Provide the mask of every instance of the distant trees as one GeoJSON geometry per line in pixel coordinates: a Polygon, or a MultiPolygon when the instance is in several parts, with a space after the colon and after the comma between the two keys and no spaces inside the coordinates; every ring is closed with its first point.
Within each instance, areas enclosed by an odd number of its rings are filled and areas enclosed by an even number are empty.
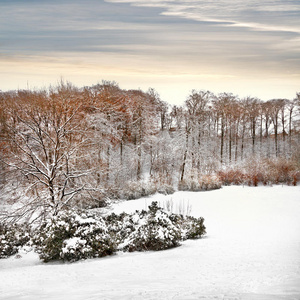
{"type": "MultiPolygon", "coordinates": [[[[201,168],[199,163],[195,163],[197,157],[202,156],[203,165],[207,167],[212,158],[215,164],[228,165],[256,157],[263,158],[281,157],[290,158],[295,152],[298,144],[296,131],[298,133],[297,124],[300,114],[295,111],[296,100],[291,101],[284,99],[275,99],[264,102],[256,98],[248,97],[241,99],[229,93],[223,93],[216,96],[210,93],[207,101],[203,107],[199,104],[200,99],[207,93],[204,91],[198,92],[192,91],[186,100],[183,112],[186,116],[181,124],[182,129],[185,123],[185,138],[182,138],[182,143],[185,148],[180,178],[182,181],[186,164],[190,163],[189,170],[195,169],[202,174],[205,173],[205,168],[201,168]],[[286,146],[288,136],[289,147],[286,146]],[[201,145],[205,145],[205,147],[199,147],[201,145]],[[196,143],[199,148],[195,147],[196,143]]],[[[173,110],[171,116],[175,115],[173,110]]]]}
{"type": "Polygon", "coordinates": [[[124,190],[130,186],[131,182],[142,182],[144,178],[155,184],[151,191],[159,190],[161,185],[173,185],[186,180],[193,180],[207,174],[213,174],[223,166],[246,162],[254,158],[290,158],[297,155],[299,146],[299,127],[300,93],[293,100],[275,99],[264,102],[256,98],[248,97],[241,99],[230,93],[223,93],[216,95],[206,90],[193,90],[187,98],[183,106],[171,106],[161,100],[157,92],[151,88],[146,92],[138,90],[123,90],[114,82],[105,81],[90,87],[77,88],[68,83],[61,82],[58,86],[41,91],[13,91],[0,93],[0,157],[1,171],[0,184],[5,192],[9,183],[16,182],[23,186],[29,205],[18,213],[19,218],[26,214],[34,216],[52,214],[69,205],[92,206],[103,206],[109,199],[121,197],[124,190]]]}
{"type": "Polygon", "coordinates": [[[201,152],[205,151],[202,146],[204,146],[207,140],[208,130],[210,128],[208,120],[209,110],[209,104],[212,100],[212,94],[208,91],[199,91],[193,90],[186,100],[185,103],[186,110],[185,114],[185,147],[183,161],[181,168],[181,173],[180,180],[183,180],[186,169],[186,165],[189,160],[191,165],[189,166],[190,172],[195,173],[201,172],[203,156],[201,152]],[[190,159],[188,156],[189,153],[190,159]]]}

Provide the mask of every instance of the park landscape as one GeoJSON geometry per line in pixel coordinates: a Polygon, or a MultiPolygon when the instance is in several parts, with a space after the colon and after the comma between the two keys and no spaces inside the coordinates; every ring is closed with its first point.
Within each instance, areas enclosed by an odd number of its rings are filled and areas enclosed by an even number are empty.
{"type": "Polygon", "coordinates": [[[0,0],[0,300],[71,299],[145,299],[300,300],[300,204],[299,199],[300,163],[299,20],[300,0],[233,1],[171,0],[68,0],[38,1],[0,0]]]}
{"type": "Polygon", "coordinates": [[[39,91],[14,91],[1,93],[1,130],[2,134],[1,155],[1,271],[2,275],[1,290],[4,299],[36,299],[43,296],[47,299],[73,298],[82,299],[118,299],[121,295],[126,299],[295,299],[299,296],[299,186],[299,140],[298,123],[299,97],[292,100],[277,99],[266,102],[253,98],[240,99],[228,93],[216,95],[208,91],[192,91],[182,107],[169,107],[152,88],[147,93],[137,90],[122,90],[114,82],[106,82],[90,87],[78,88],[68,82],[62,82],[55,87],[39,91]]]}

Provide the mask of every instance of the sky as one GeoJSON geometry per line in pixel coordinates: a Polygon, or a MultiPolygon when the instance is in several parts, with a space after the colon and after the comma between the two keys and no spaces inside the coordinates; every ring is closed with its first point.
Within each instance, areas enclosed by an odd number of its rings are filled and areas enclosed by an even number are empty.
{"type": "Polygon", "coordinates": [[[230,92],[241,97],[251,96],[266,100],[277,98],[293,99],[300,90],[300,0],[122,0],[25,0],[0,0],[0,87],[2,91],[28,88],[33,89],[46,88],[51,84],[55,84],[62,79],[67,80],[79,87],[96,84],[104,80],[116,81],[123,89],[141,89],[146,91],[151,87],[159,93],[162,99],[172,104],[182,104],[193,89],[198,90],[209,90],[215,93],[230,92]]]}

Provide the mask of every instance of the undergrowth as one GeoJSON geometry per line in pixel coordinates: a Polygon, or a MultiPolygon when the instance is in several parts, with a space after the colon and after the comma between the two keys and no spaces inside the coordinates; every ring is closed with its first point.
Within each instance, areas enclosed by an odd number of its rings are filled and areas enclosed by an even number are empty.
{"type": "Polygon", "coordinates": [[[242,166],[230,167],[223,170],[217,172],[217,175],[221,181],[222,185],[243,185],[256,186],[259,184],[267,185],[278,184],[283,184],[292,185],[296,186],[300,179],[300,173],[299,169],[294,161],[280,158],[281,159],[266,159],[257,161],[253,160],[246,164],[242,166]]]}

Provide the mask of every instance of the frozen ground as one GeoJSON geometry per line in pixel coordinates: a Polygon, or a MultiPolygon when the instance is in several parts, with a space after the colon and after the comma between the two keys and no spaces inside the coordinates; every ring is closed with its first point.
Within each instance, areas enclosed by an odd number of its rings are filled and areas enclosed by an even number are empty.
{"type": "Polygon", "coordinates": [[[190,206],[192,216],[204,216],[208,234],[204,239],[184,242],[181,247],[166,251],[141,253],[119,253],[112,257],[83,261],[71,264],[55,263],[45,264],[39,261],[37,255],[31,252],[18,259],[14,257],[0,261],[0,299],[11,300],[21,299],[36,300],[49,299],[62,300],[147,299],[224,299],[267,300],[300,299],[300,187],[237,187],[233,186],[214,191],[194,193],[180,192],[170,196],[155,195],[149,198],[121,203],[115,207],[115,212],[128,211],[145,208],[151,201],[156,200],[165,206],[164,202],[172,198],[174,212],[190,206]]]}

